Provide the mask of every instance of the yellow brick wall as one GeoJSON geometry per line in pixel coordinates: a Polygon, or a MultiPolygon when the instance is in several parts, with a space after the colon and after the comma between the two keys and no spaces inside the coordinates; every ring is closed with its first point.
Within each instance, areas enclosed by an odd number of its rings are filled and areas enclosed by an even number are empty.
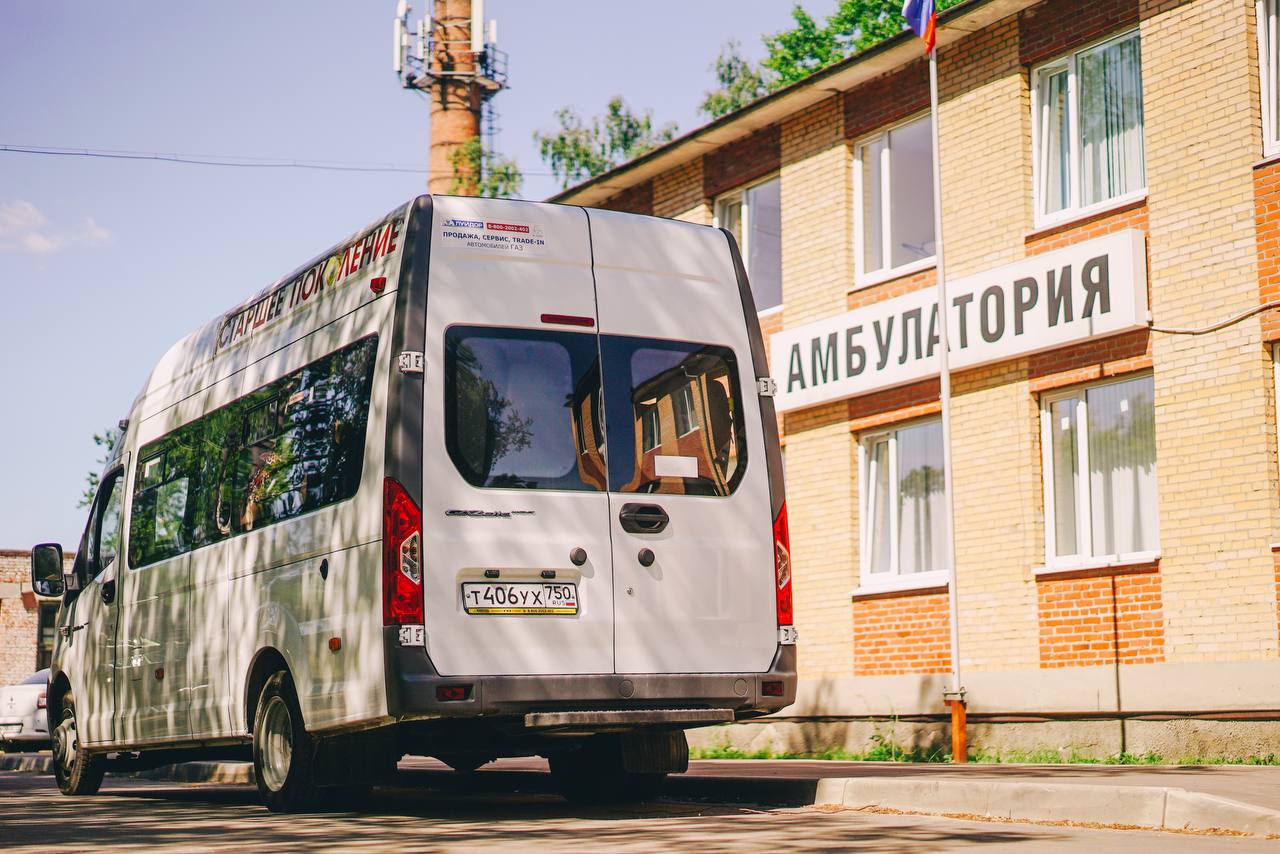
{"type": "MultiPolygon", "coordinates": [[[[1243,659],[1276,656],[1274,569],[1268,545],[1276,534],[1273,449],[1276,439],[1269,413],[1270,372],[1256,317],[1216,334],[1197,337],[1154,336],[1156,421],[1166,653],[1169,661],[1243,659]]],[[[1140,5],[1149,188],[1150,256],[1155,322],[1165,326],[1196,326],[1210,323],[1259,303],[1251,167],[1261,157],[1252,2],[1220,0],[1175,3],[1146,1],[1140,5]]]]}
{"type": "Polygon", "coordinates": [[[653,212],[655,216],[673,218],[698,224],[709,225],[713,222],[711,204],[703,195],[703,158],[697,158],[689,163],[660,175],[653,180],[653,212]]]}
{"type": "Polygon", "coordinates": [[[1030,106],[1026,76],[1019,63],[1017,18],[1013,15],[939,53],[939,139],[943,194],[945,258],[948,279],[959,278],[1023,258],[1023,241],[1032,221],[1031,197],[1030,106]]]}
{"type": "MultiPolygon", "coordinates": [[[[796,569],[795,594],[796,621],[803,638],[799,664],[804,675],[845,675],[852,672],[850,591],[857,585],[856,548],[856,447],[847,430],[847,404],[839,402],[786,417],[788,506],[792,548],[796,569]]],[[[850,215],[851,155],[843,140],[843,113],[839,99],[833,97],[784,122],[781,129],[782,285],[787,325],[796,325],[844,311],[846,289],[852,281],[851,226],[850,215]]]]}
{"type": "MultiPolygon", "coordinates": [[[[1038,626],[1033,566],[1043,563],[1043,526],[1037,407],[1029,386],[1025,359],[954,375],[952,433],[961,663],[963,669],[994,670],[1037,666],[1038,626]]],[[[942,168],[945,256],[948,280],[969,275],[1021,258],[1025,254],[1024,239],[1032,224],[1029,96],[1026,75],[1020,63],[1017,18],[1013,16],[968,37],[940,55],[940,164],[942,168]]]]}

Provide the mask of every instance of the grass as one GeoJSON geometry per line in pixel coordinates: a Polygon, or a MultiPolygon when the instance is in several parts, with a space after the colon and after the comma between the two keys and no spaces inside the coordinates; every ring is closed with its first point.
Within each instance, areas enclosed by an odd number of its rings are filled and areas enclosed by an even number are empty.
{"type": "MultiPolygon", "coordinates": [[[[978,750],[970,754],[970,762],[982,764],[1022,764],[1143,765],[1239,765],[1280,766],[1280,757],[1275,754],[1253,755],[1244,757],[1198,756],[1179,757],[1176,761],[1157,753],[1135,754],[1124,752],[1103,759],[1087,756],[1075,749],[1065,751],[1043,749],[1031,751],[1008,750],[1002,751],[978,750]]],[[[940,748],[928,752],[919,748],[907,748],[873,737],[873,746],[863,753],[835,747],[813,752],[777,752],[767,749],[748,752],[726,745],[690,750],[691,759],[720,759],[753,760],[788,759],[852,761],[885,761],[911,763],[951,763],[951,752],[940,748]]]]}

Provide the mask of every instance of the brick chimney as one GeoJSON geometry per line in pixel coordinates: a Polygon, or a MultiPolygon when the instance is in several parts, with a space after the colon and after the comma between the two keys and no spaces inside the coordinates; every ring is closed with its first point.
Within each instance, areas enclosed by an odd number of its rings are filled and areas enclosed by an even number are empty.
{"type": "Polygon", "coordinates": [[[428,73],[436,79],[431,92],[429,190],[433,193],[460,193],[468,195],[475,193],[474,177],[469,174],[468,164],[460,163],[458,171],[462,186],[454,186],[455,168],[452,155],[463,145],[480,135],[483,90],[476,78],[478,55],[472,51],[472,0],[435,0],[432,21],[433,50],[429,58],[428,73]]]}

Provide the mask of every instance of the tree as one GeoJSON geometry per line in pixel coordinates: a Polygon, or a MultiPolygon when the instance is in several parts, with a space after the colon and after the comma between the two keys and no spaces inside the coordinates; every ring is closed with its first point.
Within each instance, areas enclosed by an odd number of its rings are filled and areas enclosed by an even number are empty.
{"type": "Polygon", "coordinates": [[[735,40],[730,40],[722,48],[712,67],[719,85],[717,89],[705,93],[705,97],[699,108],[700,112],[714,118],[733,112],[767,94],[771,89],[772,74],[743,56],[740,51],[741,45],[735,40]]]}
{"type": "MultiPolygon", "coordinates": [[[[95,445],[106,448],[103,455],[98,461],[99,468],[104,467],[112,457],[116,445],[120,437],[120,430],[115,427],[109,427],[100,434],[94,433],[93,438],[95,445]]],[[[91,505],[96,495],[98,489],[100,476],[98,470],[91,470],[86,477],[86,487],[77,506],[84,507],[91,505]]]]}
{"type": "Polygon", "coordinates": [[[566,106],[554,114],[560,126],[558,130],[546,133],[536,131],[533,136],[539,147],[540,157],[566,189],[576,183],[602,174],[672,139],[677,127],[671,123],[655,129],[649,110],[641,114],[632,112],[620,96],[616,96],[608,102],[606,115],[592,118],[589,126],[576,111],[566,106]]]}
{"type": "MultiPolygon", "coordinates": [[[[837,8],[821,25],[798,2],[792,9],[793,28],[762,37],[768,56],[757,66],[736,54],[727,55],[728,45],[714,65],[719,85],[718,89],[708,93],[702,111],[714,117],[735,110],[768,92],[783,88],[804,79],[814,73],[901,33],[906,27],[899,0],[841,0],[837,8]],[[731,100],[726,93],[758,93],[739,101],[731,100]],[[716,98],[723,92],[727,97],[716,98]]],[[[939,11],[955,5],[961,0],[938,0],[939,11]]]]}
{"type": "Polygon", "coordinates": [[[523,179],[515,162],[508,158],[502,157],[485,148],[480,137],[476,136],[454,150],[450,156],[453,173],[451,193],[462,195],[471,195],[489,198],[509,198],[519,194],[523,179]]]}

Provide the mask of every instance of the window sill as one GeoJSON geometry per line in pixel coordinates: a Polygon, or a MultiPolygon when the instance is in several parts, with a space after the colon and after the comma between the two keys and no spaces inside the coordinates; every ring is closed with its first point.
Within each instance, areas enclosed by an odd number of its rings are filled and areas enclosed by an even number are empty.
{"type": "Polygon", "coordinates": [[[1118,575],[1158,571],[1160,556],[1158,551],[1102,556],[1035,568],[1036,580],[1048,580],[1066,578],[1118,575]]]}
{"type": "Polygon", "coordinates": [[[946,592],[949,586],[948,572],[932,572],[892,577],[863,584],[850,592],[851,600],[857,601],[898,596],[921,595],[946,592]]]}
{"type": "Polygon", "coordinates": [[[782,303],[760,310],[757,313],[758,317],[763,318],[781,313],[784,307],[782,303]]]}
{"type": "Polygon", "coordinates": [[[886,270],[877,271],[873,273],[858,274],[855,278],[855,284],[850,292],[859,290],[924,271],[936,267],[936,256],[931,256],[912,263],[886,270]]]}
{"type": "Polygon", "coordinates": [[[1265,146],[1263,158],[1254,163],[1252,168],[1255,170],[1267,167],[1280,162],[1280,146],[1277,147],[1265,146]]]}
{"type": "Polygon", "coordinates": [[[1140,191],[1111,199],[1087,207],[1062,211],[1043,217],[1039,217],[1035,220],[1033,230],[1025,235],[1025,239],[1030,240],[1046,236],[1051,233],[1073,226],[1082,224],[1086,221],[1107,214],[1112,214],[1127,208],[1138,207],[1147,202],[1148,191],[1144,189],[1140,191]]]}

